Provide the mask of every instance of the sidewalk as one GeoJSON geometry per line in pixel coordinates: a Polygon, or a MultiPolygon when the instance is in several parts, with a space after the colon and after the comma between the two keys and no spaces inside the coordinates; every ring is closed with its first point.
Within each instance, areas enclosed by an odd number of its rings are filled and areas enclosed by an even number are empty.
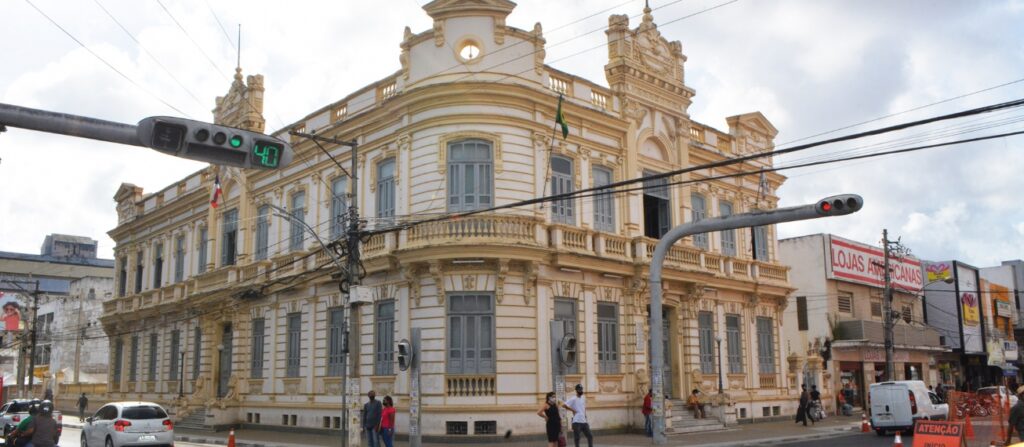
{"type": "MultiPolygon", "coordinates": [[[[860,417],[833,416],[813,426],[804,427],[789,420],[784,421],[737,425],[721,431],[669,436],[668,441],[669,446],[706,447],[745,446],[756,446],[786,442],[807,441],[859,434],[860,417]]],[[[241,447],[302,447],[315,446],[334,447],[341,446],[341,436],[296,433],[255,429],[236,429],[236,446],[241,447]]],[[[595,435],[595,445],[613,447],[645,447],[653,444],[650,438],[635,434],[595,435]]],[[[228,432],[196,432],[178,428],[175,437],[177,441],[197,443],[226,445],[228,432]]],[[[536,440],[520,441],[514,435],[509,439],[501,439],[475,443],[469,438],[457,444],[467,446],[535,447],[544,443],[536,440]]],[[[64,416],[64,425],[68,427],[81,427],[81,422],[75,416],[64,416]]],[[[451,443],[435,443],[425,442],[423,446],[436,447],[452,445],[451,443]]],[[[407,441],[396,441],[396,445],[407,445],[407,441]]],[[[568,442],[572,445],[571,433],[568,442]]]]}

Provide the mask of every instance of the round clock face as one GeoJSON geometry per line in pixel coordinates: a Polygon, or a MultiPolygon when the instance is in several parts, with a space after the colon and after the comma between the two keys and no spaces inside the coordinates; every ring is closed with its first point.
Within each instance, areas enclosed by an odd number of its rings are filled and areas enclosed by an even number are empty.
{"type": "Polygon", "coordinates": [[[462,58],[466,60],[473,60],[480,56],[480,49],[475,43],[469,43],[464,45],[461,49],[459,53],[462,58]]]}

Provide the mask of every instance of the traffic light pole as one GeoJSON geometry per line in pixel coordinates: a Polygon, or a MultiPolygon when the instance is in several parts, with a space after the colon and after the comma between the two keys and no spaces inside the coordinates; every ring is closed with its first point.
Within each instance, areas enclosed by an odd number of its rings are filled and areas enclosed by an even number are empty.
{"type": "Polygon", "coordinates": [[[664,378],[663,366],[664,362],[662,323],[662,271],[665,258],[671,246],[686,236],[708,232],[767,225],[779,223],[850,214],[859,210],[864,202],[857,195],[844,195],[826,198],[814,204],[770,210],[762,210],[746,213],[706,219],[681,225],[672,229],[661,238],[656,246],[650,266],[649,288],[651,293],[649,326],[651,354],[650,365],[653,396],[653,427],[655,444],[666,444],[663,384],[664,378]]]}
{"type": "Polygon", "coordinates": [[[12,127],[103,141],[143,147],[149,147],[142,143],[137,133],[137,125],[120,123],[82,116],[48,111],[0,103],[0,124],[12,127]]]}
{"type": "Polygon", "coordinates": [[[411,342],[413,355],[410,367],[410,383],[409,396],[410,400],[409,411],[409,447],[421,447],[422,443],[421,416],[421,394],[420,369],[421,347],[421,328],[411,328],[411,342]]]}

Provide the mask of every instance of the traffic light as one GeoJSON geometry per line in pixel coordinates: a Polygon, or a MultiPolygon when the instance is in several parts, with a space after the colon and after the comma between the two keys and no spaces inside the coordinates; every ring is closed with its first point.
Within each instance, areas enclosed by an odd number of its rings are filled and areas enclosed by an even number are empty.
{"type": "Polygon", "coordinates": [[[159,116],[146,118],[138,123],[137,130],[138,138],[142,144],[158,151],[179,157],[216,164],[255,169],[276,169],[286,167],[293,160],[293,152],[290,144],[277,138],[259,133],[236,128],[180,118],[159,116]]]}
{"type": "Polygon", "coordinates": [[[839,216],[853,213],[861,209],[863,205],[863,199],[858,195],[848,194],[829,197],[821,200],[815,205],[815,209],[820,216],[839,216]]]}
{"type": "Polygon", "coordinates": [[[569,366],[577,363],[577,355],[578,345],[576,336],[573,334],[565,334],[561,340],[559,347],[559,358],[563,365],[569,366]]]}
{"type": "Polygon", "coordinates": [[[408,340],[404,339],[397,344],[398,360],[399,368],[402,372],[408,370],[414,359],[414,353],[411,344],[408,340]]]}

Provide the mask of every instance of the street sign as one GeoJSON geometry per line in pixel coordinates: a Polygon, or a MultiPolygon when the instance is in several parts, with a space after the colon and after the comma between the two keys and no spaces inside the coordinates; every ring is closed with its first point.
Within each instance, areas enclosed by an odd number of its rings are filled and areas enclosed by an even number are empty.
{"type": "Polygon", "coordinates": [[[918,420],[915,425],[913,440],[913,447],[960,447],[964,445],[964,423],[960,422],[931,421],[927,420],[918,420]]]}

